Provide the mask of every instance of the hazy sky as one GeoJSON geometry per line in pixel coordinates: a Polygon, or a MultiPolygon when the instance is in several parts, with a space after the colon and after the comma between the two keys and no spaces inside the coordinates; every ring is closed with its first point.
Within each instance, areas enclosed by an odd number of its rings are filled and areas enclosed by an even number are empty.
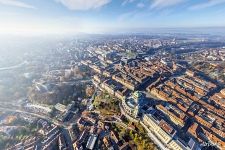
{"type": "Polygon", "coordinates": [[[20,34],[35,33],[63,33],[86,32],[91,33],[115,31],[131,31],[135,29],[160,28],[193,27],[212,27],[216,26],[225,27],[225,0],[0,0],[0,33],[16,33],[20,34]]]}

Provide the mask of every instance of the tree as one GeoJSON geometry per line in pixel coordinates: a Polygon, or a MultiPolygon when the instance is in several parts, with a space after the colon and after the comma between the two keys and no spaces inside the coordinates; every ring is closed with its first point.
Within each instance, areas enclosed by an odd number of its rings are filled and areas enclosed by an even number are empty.
{"type": "Polygon", "coordinates": [[[130,130],[129,134],[131,138],[135,137],[133,136],[133,132],[134,131],[130,130]]]}
{"type": "Polygon", "coordinates": [[[139,136],[139,140],[142,141],[142,136],[139,136]]]}
{"type": "Polygon", "coordinates": [[[143,140],[142,143],[142,147],[145,148],[146,146],[146,140],[143,140]]]}
{"type": "Polygon", "coordinates": [[[90,97],[94,94],[94,87],[92,86],[87,86],[85,91],[87,96],[90,97]]]}

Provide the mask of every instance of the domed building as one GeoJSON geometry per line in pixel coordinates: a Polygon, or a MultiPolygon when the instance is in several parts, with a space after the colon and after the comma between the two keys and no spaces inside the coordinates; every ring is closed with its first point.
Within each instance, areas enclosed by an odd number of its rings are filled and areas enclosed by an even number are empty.
{"type": "Polygon", "coordinates": [[[137,118],[138,118],[140,111],[140,107],[142,102],[144,98],[143,92],[142,94],[140,91],[135,91],[137,92],[132,93],[132,95],[126,99],[122,101],[122,108],[124,112],[132,117],[137,118]]]}

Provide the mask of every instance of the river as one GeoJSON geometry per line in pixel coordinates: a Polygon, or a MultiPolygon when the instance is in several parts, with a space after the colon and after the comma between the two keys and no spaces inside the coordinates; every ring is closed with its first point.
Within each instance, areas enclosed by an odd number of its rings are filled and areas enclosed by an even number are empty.
{"type": "Polygon", "coordinates": [[[12,66],[0,68],[0,71],[9,70],[19,68],[26,64],[28,64],[28,61],[23,61],[22,63],[12,66]]]}

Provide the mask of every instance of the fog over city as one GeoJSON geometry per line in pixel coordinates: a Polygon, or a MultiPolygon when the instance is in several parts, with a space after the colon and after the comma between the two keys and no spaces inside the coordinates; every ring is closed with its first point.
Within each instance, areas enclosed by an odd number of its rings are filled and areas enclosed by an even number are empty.
{"type": "Polygon", "coordinates": [[[219,0],[71,0],[0,0],[0,150],[221,150],[225,149],[225,18],[225,0],[219,0]]]}

